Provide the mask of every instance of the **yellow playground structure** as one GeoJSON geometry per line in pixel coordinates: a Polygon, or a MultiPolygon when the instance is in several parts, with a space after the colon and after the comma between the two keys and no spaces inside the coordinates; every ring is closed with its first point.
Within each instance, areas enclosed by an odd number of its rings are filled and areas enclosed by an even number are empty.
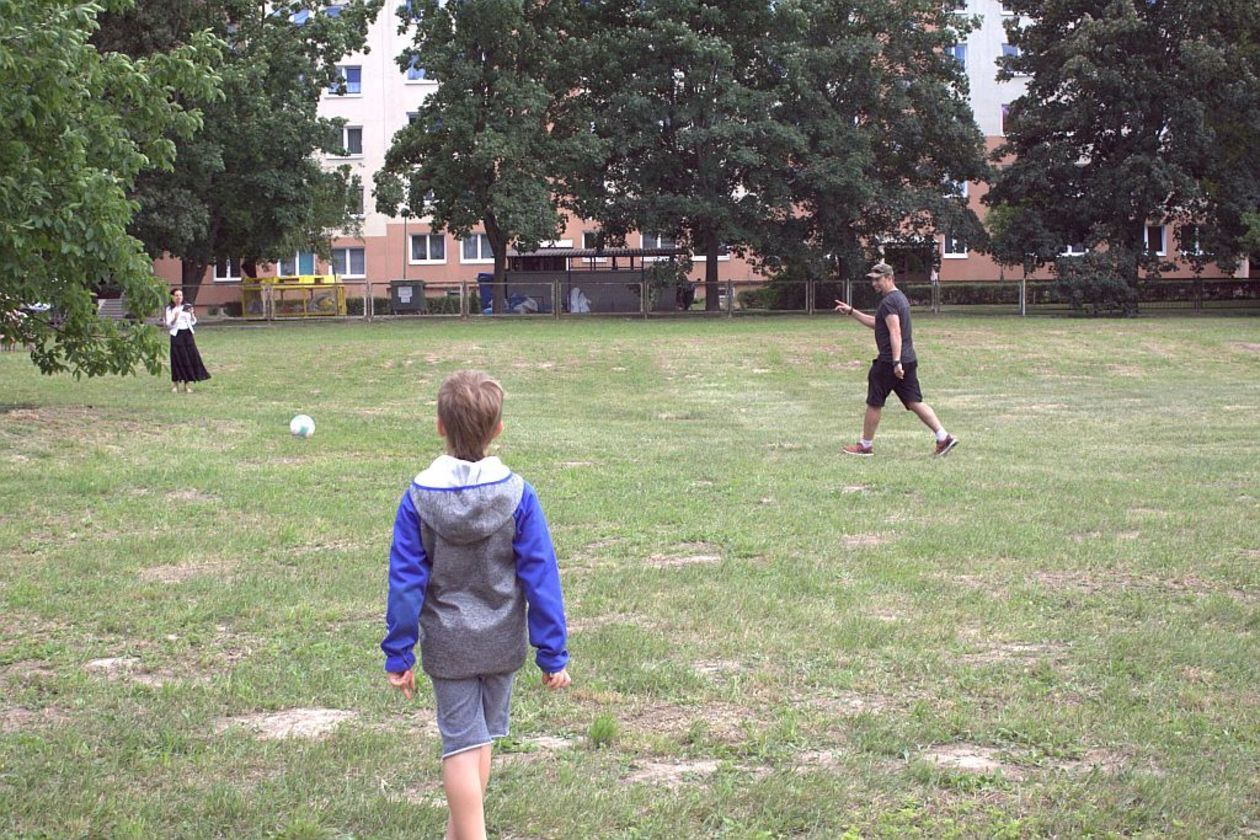
{"type": "Polygon", "coordinates": [[[246,318],[299,318],[329,316],[343,316],[347,314],[346,293],[344,285],[338,282],[335,275],[312,275],[300,275],[257,278],[241,285],[242,315],[246,318]]]}

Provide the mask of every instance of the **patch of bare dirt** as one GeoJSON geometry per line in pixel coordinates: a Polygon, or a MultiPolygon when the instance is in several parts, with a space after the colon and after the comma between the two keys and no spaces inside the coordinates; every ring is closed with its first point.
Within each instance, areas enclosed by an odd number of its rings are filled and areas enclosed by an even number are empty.
{"type": "Polygon", "coordinates": [[[719,764],[716,760],[700,760],[669,762],[647,762],[635,768],[623,778],[623,782],[655,785],[675,789],[689,782],[703,780],[717,771],[719,764]]]}
{"type": "Polygon", "coordinates": [[[1019,661],[1031,661],[1047,659],[1053,661],[1060,661],[1066,657],[1067,646],[1059,643],[1004,643],[990,646],[981,650],[960,656],[959,661],[969,665],[989,664],[1019,661]]]}
{"type": "Polygon", "coordinates": [[[729,660],[702,660],[692,663],[693,670],[700,675],[708,677],[721,677],[740,672],[744,670],[742,663],[729,660]]]}
{"type": "Polygon", "coordinates": [[[108,657],[89,661],[84,665],[84,669],[91,673],[103,676],[109,679],[116,679],[135,671],[140,667],[141,661],[138,657],[108,657]]]}
{"type": "Polygon", "coordinates": [[[722,559],[717,547],[706,543],[686,543],[679,545],[671,554],[654,554],[647,558],[646,562],[648,566],[659,568],[666,568],[682,566],[715,564],[720,563],[722,559]]]}
{"type": "Polygon", "coordinates": [[[1136,591],[1143,592],[1186,593],[1197,595],[1225,594],[1247,601],[1255,600],[1257,594],[1231,587],[1227,584],[1205,580],[1195,575],[1164,578],[1123,573],[1109,574],[1097,574],[1085,572],[1038,572],[1033,577],[1039,586],[1052,590],[1077,592],[1089,595],[1108,592],[1136,591]]]}
{"type": "Polygon", "coordinates": [[[594,461],[584,460],[574,460],[572,461],[565,461],[560,465],[566,468],[577,468],[590,467],[594,465],[594,461]]]}
{"type": "Polygon", "coordinates": [[[803,751],[795,755],[796,771],[801,771],[817,769],[832,771],[840,769],[842,763],[838,758],[834,750],[815,750],[813,751],[803,751]]]}
{"type": "Polygon", "coordinates": [[[1006,778],[1017,781],[1023,779],[1025,774],[1023,768],[1002,760],[1000,751],[994,748],[965,743],[934,746],[924,751],[919,757],[925,761],[943,769],[964,773],[979,774],[994,774],[999,773],[1006,778]]]}
{"type": "Polygon", "coordinates": [[[710,702],[699,706],[687,707],[670,704],[662,704],[648,708],[626,720],[627,728],[684,737],[697,723],[701,724],[709,737],[719,742],[733,744],[745,741],[748,729],[760,728],[761,722],[751,710],[735,704],[720,702],[710,702]]]}
{"type": "Polygon", "coordinates": [[[1236,342],[1232,345],[1246,351],[1256,353],[1260,353],[1260,344],[1249,342],[1236,342]]]}
{"type": "Polygon", "coordinates": [[[182,583],[195,578],[210,576],[220,576],[234,568],[235,564],[224,561],[201,561],[151,567],[141,570],[139,577],[141,581],[168,584],[182,583]]]}
{"type": "Polygon", "coordinates": [[[890,536],[883,534],[861,534],[857,535],[845,535],[840,539],[845,548],[859,548],[874,547],[886,544],[892,540],[890,536]]]}
{"type": "Polygon", "coordinates": [[[221,733],[234,727],[243,727],[250,730],[260,740],[274,740],[292,738],[320,739],[326,736],[342,723],[358,717],[358,713],[352,711],[321,708],[298,708],[272,712],[263,712],[220,719],[215,726],[216,733],[221,733]]]}
{"type": "Polygon", "coordinates": [[[867,485],[848,485],[841,488],[841,493],[846,495],[851,494],[856,494],[869,492],[872,489],[867,485]]]}
{"type": "Polygon", "coordinates": [[[218,497],[212,494],[205,493],[192,488],[183,489],[169,492],[166,497],[170,501],[176,501],[198,503],[218,502],[218,497]]]}
{"type": "Polygon", "coordinates": [[[29,683],[56,678],[57,674],[48,663],[38,660],[24,660],[0,667],[0,680],[9,683],[29,683]]]}
{"type": "Polygon", "coordinates": [[[891,707],[894,703],[892,698],[878,694],[865,694],[853,691],[846,691],[823,696],[803,698],[800,702],[809,708],[839,717],[849,717],[864,713],[876,713],[891,707]]]}
{"type": "Polygon", "coordinates": [[[18,707],[16,708],[0,709],[0,734],[8,734],[63,725],[69,721],[69,717],[65,713],[53,708],[46,708],[36,711],[18,707]]]}

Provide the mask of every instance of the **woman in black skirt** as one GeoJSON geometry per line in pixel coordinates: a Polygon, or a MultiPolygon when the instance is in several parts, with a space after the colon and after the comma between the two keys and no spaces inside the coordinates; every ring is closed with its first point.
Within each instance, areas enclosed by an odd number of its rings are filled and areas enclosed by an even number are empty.
{"type": "Polygon", "coordinates": [[[183,303],[183,293],[181,289],[175,289],[171,295],[171,302],[165,309],[165,322],[170,334],[170,362],[172,383],[172,392],[178,391],[181,385],[186,393],[191,392],[191,383],[207,380],[210,376],[203,364],[194,340],[194,326],[197,320],[192,305],[183,303]]]}

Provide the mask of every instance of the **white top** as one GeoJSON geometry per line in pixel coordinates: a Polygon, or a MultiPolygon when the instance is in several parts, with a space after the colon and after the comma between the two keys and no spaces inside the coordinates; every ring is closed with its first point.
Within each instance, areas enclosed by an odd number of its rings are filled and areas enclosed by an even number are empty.
{"type": "Polygon", "coordinates": [[[168,305],[165,311],[165,323],[169,330],[170,336],[175,336],[179,330],[186,329],[194,332],[193,327],[197,321],[195,314],[190,311],[186,311],[181,308],[174,308],[168,305]]]}

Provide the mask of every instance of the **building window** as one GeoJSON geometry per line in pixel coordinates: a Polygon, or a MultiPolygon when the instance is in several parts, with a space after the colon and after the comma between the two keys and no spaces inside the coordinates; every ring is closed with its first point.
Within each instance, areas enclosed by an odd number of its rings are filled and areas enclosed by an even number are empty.
{"type": "Polygon", "coordinates": [[[1189,225],[1179,229],[1178,236],[1181,253],[1184,256],[1198,256],[1202,254],[1200,239],[1200,229],[1198,225],[1189,225]]]}
{"type": "Polygon", "coordinates": [[[1166,256],[1165,237],[1165,227],[1162,225],[1151,225],[1146,227],[1145,232],[1145,246],[1147,251],[1159,256],[1166,256]]]}
{"type": "Polygon", "coordinates": [[[295,254],[293,258],[285,258],[280,261],[278,276],[285,277],[300,275],[313,275],[315,271],[315,256],[313,252],[303,251],[295,254]]]}
{"type": "Polygon", "coordinates": [[[408,124],[414,124],[418,120],[420,116],[419,112],[409,111],[406,116],[408,124]]]}
{"type": "Polygon", "coordinates": [[[947,196],[958,198],[967,199],[969,195],[969,185],[967,181],[961,181],[947,180],[945,183],[947,196]]]}
{"type": "Polygon", "coordinates": [[[1083,243],[1071,243],[1064,246],[1059,255],[1065,257],[1072,257],[1085,255],[1087,251],[1083,243]]]}
{"type": "Polygon", "coordinates": [[[1020,57],[1020,49],[1015,45],[1004,43],[1001,48],[1003,57],[1012,58],[1020,57]]]}
{"type": "Polygon", "coordinates": [[[365,248],[359,247],[357,248],[336,248],[332,250],[332,272],[343,277],[365,277],[365,248]]]}
{"type": "Polygon", "coordinates": [[[364,218],[365,214],[365,206],[364,189],[362,187],[351,194],[349,205],[350,215],[355,218],[364,218]]]}
{"type": "Polygon", "coordinates": [[[645,232],[642,235],[642,247],[646,249],[672,249],[677,247],[676,240],[671,236],[663,234],[645,232]]]}
{"type": "Polygon", "coordinates": [[[238,258],[230,258],[220,258],[216,260],[214,270],[214,281],[237,281],[241,279],[240,262],[238,258]]]}
{"type": "Polygon", "coordinates": [[[407,81],[422,81],[427,80],[427,76],[425,68],[418,63],[418,58],[413,56],[410,60],[406,73],[406,77],[407,81]]]}
{"type": "Polygon", "coordinates": [[[329,86],[329,93],[335,95],[360,95],[362,91],[362,69],[358,66],[338,66],[339,79],[329,86]]]}
{"type": "Polygon", "coordinates": [[[1005,136],[1010,113],[1010,104],[1001,104],[1001,118],[999,132],[1005,136]]]}
{"type": "Polygon", "coordinates": [[[433,264],[446,262],[445,245],[445,234],[412,234],[410,246],[410,263],[415,264],[433,264]]]}
{"type": "Polygon", "coordinates": [[[966,258],[968,255],[968,247],[966,242],[961,238],[951,234],[946,234],[944,237],[942,254],[944,258],[955,259],[966,258]]]}
{"type": "Polygon", "coordinates": [[[461,263],[482,263],[493,262],[493,253],[487,235],[483,233],[473,234],[462,240],[461,263]]]}
{"type": "Polygon", "coordinates": [[[363,128],[360,126],[343,126],[342,133],[342,147],[345,153],[343,156],[363,156],[363,128]]]}
{"type": "Polygon", "coordinates": [[[956,44],[949,48],[949,52],[958,63],[962,69],[966,70],[967,46],[965,43],[956,44]]]}

